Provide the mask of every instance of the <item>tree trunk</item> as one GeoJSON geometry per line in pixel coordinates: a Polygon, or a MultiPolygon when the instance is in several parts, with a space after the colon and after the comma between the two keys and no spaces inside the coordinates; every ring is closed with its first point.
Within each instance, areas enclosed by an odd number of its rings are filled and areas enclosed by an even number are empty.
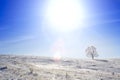
{"type": "Polygon", "coordinates": [[[94,55],[92,53],[92,58],[94,61],[94,55]]]}

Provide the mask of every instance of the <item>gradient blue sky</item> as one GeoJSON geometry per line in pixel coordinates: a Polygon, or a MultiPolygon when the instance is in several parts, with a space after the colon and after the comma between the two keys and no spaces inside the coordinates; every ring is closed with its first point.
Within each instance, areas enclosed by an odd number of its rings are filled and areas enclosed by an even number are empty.
{"type": "Polygon", "coordinates": [[[83,6],[86,11],[87,17],[86,21],[83,23],[88,27],[86,27],[82,29],[80,28],[72,32],[68,33],[58,33],[53,31],[49,31],[49,29],[44,28],[43,23],[42,24],[44,14],[42,14],[43,7],[45,3],[48,0],[0,0],[0,54],[20,54],[33,55],[48,56],[52,56],[54,53],[51,52],[51,46],[61,37],[64,41],[66,52],[65,54],[62,54],[62,56],[67,57],[71,57],[84,58],[85,56],[85,48],[90,45],[93,45],[97,47],[97,50],[100,56],[98,57],[103,58],[116,57],[120,57],[120,0],[80,0],[80,3],[84,5],[83,6]]]}

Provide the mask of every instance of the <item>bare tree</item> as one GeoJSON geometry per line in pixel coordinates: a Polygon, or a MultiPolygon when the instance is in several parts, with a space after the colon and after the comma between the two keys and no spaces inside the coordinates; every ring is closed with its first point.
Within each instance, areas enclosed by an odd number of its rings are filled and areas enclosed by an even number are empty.
{"type": "Polygon", "coordinates": [[[94,59],[94,57],[98,57],[98,54],[95,47],[93,46],[88,47],[85,51],[87,54],[85,55],[88,57],[92,57],[90,58],[94,59]]]}

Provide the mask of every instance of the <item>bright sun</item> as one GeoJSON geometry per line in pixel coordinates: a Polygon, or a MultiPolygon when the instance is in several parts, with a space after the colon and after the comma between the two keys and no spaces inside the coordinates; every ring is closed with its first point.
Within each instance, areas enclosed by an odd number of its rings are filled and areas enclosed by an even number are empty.
{"type": "Polygon", "coordinates": [[[78,28],[79,28],[82,23],[82,19],[84,18],[84,13],[83,9],[79,3],[80,3],[79,0],[49,0],[45,6],[44,11],[44,15],[43,13],[45,22],[45,24],[46,22],[48,26],[53,30],[59,31],[62,32],[67,32],[72,31],[78,28]]]}

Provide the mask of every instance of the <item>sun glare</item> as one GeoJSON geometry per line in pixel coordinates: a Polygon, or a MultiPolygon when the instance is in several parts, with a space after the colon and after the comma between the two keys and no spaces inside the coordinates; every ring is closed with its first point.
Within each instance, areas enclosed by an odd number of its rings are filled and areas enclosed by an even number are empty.
{"type": "Polygon", "coordinates": [[[48,26],[49,27],[53,30],[56,30],[62,32],[66,32],[74,30],[80,27],[82,27],[81,24],[82,24],[82,20],[84,17],[84,12],[82,6],[80,4],[79,0],[49,0],[45,6],[44,15],[43,13],[45,22],[48,26]]]}

